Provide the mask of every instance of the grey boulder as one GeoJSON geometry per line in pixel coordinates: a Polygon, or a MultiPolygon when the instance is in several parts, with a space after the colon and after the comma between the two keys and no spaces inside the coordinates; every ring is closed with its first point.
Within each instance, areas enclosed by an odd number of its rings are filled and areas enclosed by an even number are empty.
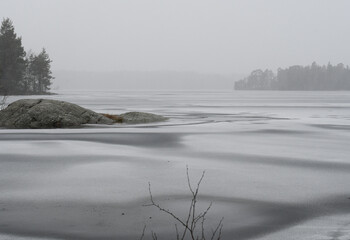
{"type": "Polygon", "coordinates": [[[132,124],[147,123],[158,122],[168,120],[168,118],[158,115],[149,113],[139,112],[130,112],[119,115],[119,116],[122,120],[123,123],[132,124]]]}
{"type": "Polygon", "coordinates": [[[74,104],[62,101],[43,99],[22,99],[12,103],[5,109],[0,111],[0,127],[7,128],[18,128],[16,129],[33,128],[37,129],[46,128],[72,128],[81,126],[83,124],[113,124],[114,121],[102,115],[74,104]]]}

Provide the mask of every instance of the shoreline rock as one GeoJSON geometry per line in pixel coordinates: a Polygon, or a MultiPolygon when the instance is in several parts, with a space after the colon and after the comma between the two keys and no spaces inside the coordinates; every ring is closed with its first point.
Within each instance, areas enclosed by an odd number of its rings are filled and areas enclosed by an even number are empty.
{"type": "Polygon", "coordinates": [[[122,118],[122,122],[125,123],[129,124],[133,124],[148,123],[159,122],[168,120],[168,118],[164,117],[163,116],[149,113],[139,112],[129,112],[119,115],[120,118],[122,118]]]}
{"type": "Polygon", "coordinates": [[[112,120],[92,111],[71,103],[61,101],[45,99],[21,99],[10,104],[4,110],[0,111],[0,127],[20,129],[32,128],[35,129],[58,128],[74,128],[79,127],[83,124],[113,124],[112,120]]]}
{"type": "Polygon", "coordinates": [[[63,101],[44,99],[21,99],[10,104],[4,109],[0,111],[0,128],[19,129],[37,129],[60,128],[76,128],[80,127],[84,124],[105,124],[124,123],[131,124],[156,122],[168,120],[168,119],[160,115],[138,112],[130,112],[119,115],[101,114],[79,106],[75,104],[63,101]]]}

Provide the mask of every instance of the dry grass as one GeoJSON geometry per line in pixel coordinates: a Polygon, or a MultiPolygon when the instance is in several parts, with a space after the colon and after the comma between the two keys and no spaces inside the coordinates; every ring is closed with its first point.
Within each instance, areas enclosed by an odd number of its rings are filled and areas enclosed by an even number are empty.
{"type": "Polygon", "coordinates": [[[101,114],[104,116],[110,119],[111,119],[116,123],[123,123],[123,118],[117,115],[105,114],[101,114]]]}

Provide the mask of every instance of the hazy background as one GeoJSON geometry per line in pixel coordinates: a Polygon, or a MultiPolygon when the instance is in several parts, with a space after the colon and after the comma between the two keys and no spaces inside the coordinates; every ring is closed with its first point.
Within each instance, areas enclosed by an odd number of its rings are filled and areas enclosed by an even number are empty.
{"type": "Polygon", "coordinates": [[[52,68],[56,77],[54,86],[60,85],[61,89],[74,86],[74,81],[83,80],[92,88],[101,87],[107,84],[107,88],[132,88],[146,81],[148,88],[159,87],[159,81],[166,81],[170,85],[164,84],[167,88],[222,88],[233,87],[233,81],[257,68],[268,68],[275,70],[279,67],[285,67],[296,64],[306,65],[316,61],[320,64],[344,62],[350,64],[350,26],[350,1],[346,0],[250,0],[246,1],[224,0],[107,0],[0,0],[0,17],[8,17],[12,19],[17,32],[23,39],[23,44],[27,50],[31,49],[37,52],[44,45],[53,61],[52,68]],[[102,74],[97,82],[95,76],[103,73],[110,80],[106,81],[102,74]],[[206,83],[199,87],[197,82],[206,83]],[[117,76],[124,75],[123,81],[117,76]]]}

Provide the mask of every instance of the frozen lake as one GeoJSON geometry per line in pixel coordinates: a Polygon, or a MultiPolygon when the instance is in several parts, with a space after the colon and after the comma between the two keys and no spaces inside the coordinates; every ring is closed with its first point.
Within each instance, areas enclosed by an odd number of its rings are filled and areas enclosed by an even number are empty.
{"type": "MultiPolygon", "coordinates": [[[[213,225],[224,216],[223,239],[290,240],[294,239],[313,240],[349,240],[350,234],[350,92],[196,92],[136,91],[106,92],[64,92],[46,98],[69,101],[98,112],[118,114],[130,111],[144,111],[168,116],[170,120],[162,123],[139,125],[116,125],[112,127],[87,126],[79,129],[22,130],[0,130],[0,234],[0,239],[138,239],[145,224],[147,238],[151,229],[162,235],[175,238],[173,221],[170,217],[154,208],[142,206],[149,203],[148,182],[150,182],[155,200],[183,217],[190,201],[186,178],[186,165],[194,182],[206,171],[200,190],[199,201],[201,209],[214,202],[207,219],[209,225],[213,225]]],[[[23,97],[9,97],[10,102],[23,97]]]]}

